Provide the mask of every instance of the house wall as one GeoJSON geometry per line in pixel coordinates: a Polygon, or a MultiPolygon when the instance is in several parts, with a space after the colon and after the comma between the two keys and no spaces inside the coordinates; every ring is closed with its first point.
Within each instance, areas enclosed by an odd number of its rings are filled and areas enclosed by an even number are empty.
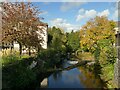
{"type": "Polygon", "coordinates": [[[39,35],[43,37],[43,41],[44,42],[40,43],[43,49],[47,49],[47,35],[48,37],[47,32],[48,26],[39,26],[39,27],[40,30],[37,31],[39,39],[40,38],[39,35]],[[41,28],[43,32],[44,33],[41,33],[41,28]]]}
{"type": "Polygon", "coordinates": [[[14,42],[13,46],[16,51],[20,51],[19,50],[20,45],[16,42],[14,42]]]}

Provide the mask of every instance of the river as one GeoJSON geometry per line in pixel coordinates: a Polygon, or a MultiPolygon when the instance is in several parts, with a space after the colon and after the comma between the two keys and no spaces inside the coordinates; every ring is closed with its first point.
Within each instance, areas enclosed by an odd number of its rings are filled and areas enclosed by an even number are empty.
{"type": "MultiPolygon", "coordinates": [[[[49,76],[50,77],[45,78],[44,85],[44,87],[42,83],[41,87],[50,88],[103,88],[104,86],[104,84],[101,79],[97,76],[95,76],[95,74],[87,69],[86,69],[83,67],[77,67],[70,70],[67,70],[63,71],[55,72],[49,76]]],[[[67,67],[71,64],[68,64],[66,61],[63,66],[63,67],[67,67]]]]}

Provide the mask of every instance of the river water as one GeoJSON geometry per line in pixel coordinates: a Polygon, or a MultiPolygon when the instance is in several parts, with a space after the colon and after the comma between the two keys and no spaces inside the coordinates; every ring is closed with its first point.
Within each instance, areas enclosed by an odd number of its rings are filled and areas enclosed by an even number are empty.
{"type": "MultiPolygon", "coordinates": [[[[86,69],[82,67],[77,67],[70,70],[67,70],[63,71],[55,72],[48,77],[47,80],[45,87],[48,88],[103,88],[104,86],[104,85],[100,78],[94,75],[94,73],[89,71],[89,70],[86,69]]],[[[70,65],[71,64],[65,63],[64,63],[63,67],[66,67],[70,65]]]]}

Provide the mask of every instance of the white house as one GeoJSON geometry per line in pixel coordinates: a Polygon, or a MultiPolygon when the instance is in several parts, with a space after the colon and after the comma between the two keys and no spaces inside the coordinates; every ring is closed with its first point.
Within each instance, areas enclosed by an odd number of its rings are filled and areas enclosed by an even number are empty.
{"type": "Polygon", "coordinates": [[[39,30],[37,31],[38,37],[39,39],[40,37],[39,38],[40,34],[43,38],[43,42],[41,43],[40,43],[43,49],[47,49],[47,35],[48,25],[46,24],[43,26],[38,26],[39,29],[42,29],[43,33],[42,34],[39,30]]]}

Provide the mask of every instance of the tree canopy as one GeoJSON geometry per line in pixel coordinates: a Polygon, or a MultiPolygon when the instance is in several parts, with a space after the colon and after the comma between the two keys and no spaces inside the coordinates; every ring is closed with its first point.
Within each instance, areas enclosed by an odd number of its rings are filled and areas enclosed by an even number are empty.
{"type": "MultiPolygon", "coordinates": [[[[80,42],[81,48],[83,48],[87,47],[87,49],[93,53],[94,53],[95,50],[99,45],[101,42],[103,46],[104,45],[107,44],[104,42],[109,42],[109,45],[115,43],[115,35],[114,30],[116,23],[114,21],[106,19],[108,18],[103,16],[100,17],[96,16],[96,17],[90,20],[84,25],[80,31],[80,40],[81,38],[80,42]]],[[[102,48],[101,46],[100,48],[102,48]]]]}
{"type": "Polygon", "coordinates": [[[80,45],[82,49],[82,50],[86,50],[90,52],[94,55],[96,61],[99,62],[100,59],[100,63],[104,64],[107,63],[114,63],[115,61],[115,50],[113,44],[114,46],[115,40],[115,33],[114,28],[116,27],[116,23],[112,20],[108,20],[107,17],[102,16],[100,17],[96,16],[96,17],[90,20],[84,25],[80,31],[80,45]]]}
{"type": "Polygon", "coordinates": [[[40,38],[41,36],[41,40],[39,37],[38,39],[38,33],[37,35],[36,31],[40,30],[42,34],[43,32],[41,27],[41,29],[39,28],[38,30],[38,26],[43,26],[43,23],[39,21],[44,18],[40,18],[39,15],[40,14],[42,13],[38,8],[32,5],[32,3],[28,3],[18,2],[12,3],[8,2],[10,3],[3,3],[2,6],[3,11],[2,14],[3,14],[2,21],[2,25],[3,23],[2,28],[3,28],[2,33],[3,37],[2,35],[2,41],[7,42],[17,41],[20,44],[28,46],[32,46],[36,47],[41,45],[40,44],[43,40],[42,36],[39,35],[40,38]]]}
{"type": "Polygon", "coordinates": [[[66,33],[67,41],[67,45],[69,45],[72,49],[73,51],[77,50],[80,46],[79,40],[80,41],[79,31],[75,32],[71,31],[71,33],[66,33]]]}
{"type": "Polygon", "coordinates": [[[48,33],[48,39],[49,37],[48,41],[48,45],[57,49],[58,48],[62,46],[64,46],[64,45],[66,41],[66,37],[62,30],[60,28],[56,28],[55,26],[51,28],[49,28],[48,33]]]}

